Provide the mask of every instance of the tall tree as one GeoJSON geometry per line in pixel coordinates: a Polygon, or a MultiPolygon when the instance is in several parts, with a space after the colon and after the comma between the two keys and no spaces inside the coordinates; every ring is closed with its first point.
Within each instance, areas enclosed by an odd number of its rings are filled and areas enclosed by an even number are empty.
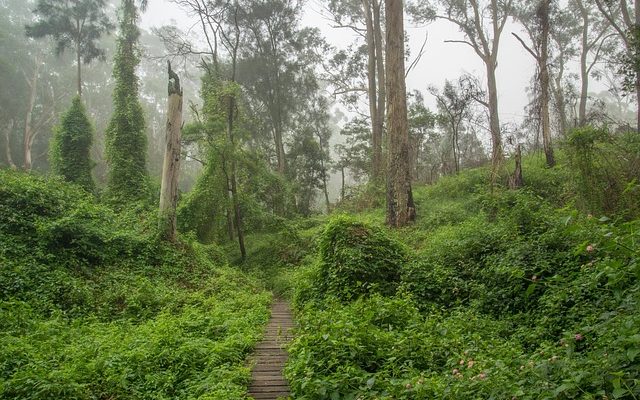
{"type": "Polygon", "coordinates": [[[609,0],[594,0],[598,9],[617,34],[620,41],[624,44],[626,51],[626,61],[622,71],[625,72],[625,88],[629,91],[635,93],[637,102],[637,122],[636,129],[640,132],[640,25],[640,1],[622,0],[615,1],[609,0]]]}
{"type": "MultiPolygon", "coordinates": [[[[550,36],[553,57],[550,61],[549,66],[551,79],[550,80],[550,90],[552,94],[556,111],[558,128],[560,135],[565,135],[568,131],[571,109],[570,105],[575,92],[573,81],[565,78],[572,76],[568,67],[570,63],[578,54],[577,38],[579,33],[582,29],[578,20],[571,9],[566,9],[558,8],[552,17],[550,36]]],[[[585,93],[585,105],[586,103],[586,91],[585,93]]]]}
{"type": "Polygon", "coordinates": [[[91,175],[91,171],[94,164],[90,157],[90,150],[93,138],[93,127],[86,114],[85,109],[79,96],[75,96],[72,102],[71,108],[62,116],[60,124],[55,130],[51,146],[51,160],[53,173],[63,176],[65,180],[78,184],[91,193],[95,188],[95,184],[91,175]]]}
{"type": "Polygon", "coordinates": [[[513,34],[523,46],[532,56],[536,60],[538,77],[537,75],[539,102],[539,115],[542,134],[544,151],[546,158],[547,165],[552,168],[555,164],[555,161],[551,138],[550,99],[549,47],[551,26],[550,19],[551,0],[540,0],[536,3],[526,2],[515,14],[525,28],[533,45],[529,45],[515,33],[513,34]]]}
{"type": "Polygon", "coordinates": [[[183,96],[183,92],[178,75],[172,70],[170,62],[167,62],[169,79],[168,88],[168,100],[165,142],[166,146],[165,150],[161,182],[161,187],[159,207],[159,228],[161,237],[171,241],[175,241],[177,232],[176,211],[178,196],[178,180],[180,167],[182,116],[183,96]]]}
{"type": "Polygon", "coordinates": [[[435,96],[440,116],[440,121],[448,131],[450,135],[450,143],[454,163],[455,173],[460,172],[460,159],[461,155],[460,146],[460,137],[464,129],[464,123],[468,120],[473,117],[473,106],[476,102],[478,98],[484,97],[484,92],[476,85],[474,80],[461,76],[455,84],[447,80],[446,81],[441,93],[435,88],[430,88],[430,93],[435,96]]]}
{"type": "Polygon", "coordinates": [[[98,47],[97,42],[103,34],[108,33],[114,28],[105,12],[105,0],[39,0],[34,11],[39,20],[31,25],[27,25],[26,30],[27,36],[35,38],[50,36],[54,39],[56,54],[61,55],[65,50],[72,48],[75,52],[77,68],[77,95],[82,96],[82,76],[81,67],[82,63],[88,64],[95,59],[104,59],[105,55],[104,50],[98,47]]]}
{"type": "Polygon", "coordinates": [[[465,36],[465,40],[452,40],[448,42],[468,45],[479,56],[485,65],[487,76],[488,99],[485,103],[489,112],[489,124],[492,142],[492,164],[495,171],[504,158],[500,127],[496,71],[498,63],[498,54],[501,36],[513,5],[513,0],[434,0],[434,3],[441,7],[435,8],[428,0],[420,0],[409,10],[417,21],[428,21],[436,18],[448,21],[456,25],[465,36]]]}
{"type": "Polygon", "coordinates": [[[241,23],[247,34],[242,47],[239,68],[239,81],[247,91],[249,100],[253,103],[253,107],[268,124],[269,135],[273,140],[277,171],[284,177],[287,169],[286,163],[285,144],[291,132],[295,114],[311,100],[311,96],[318,88],[314,69],[321,56],[314,51],[323,45],[319,32],[314,29],[299,27],[302,14],[302,2],[298,0],[272,0],[263,2],[245,1],[241,23]]]}
{"type": "MultiPolygon", "coordinates": [[[[382,179],[384,172],[384,163],[383,148],[386,99],[385,69],[384,62],[384,42],[382,10],[382,3],[378,0],[330,0],[328,8],[336,27],[352,29],[359,37],[364,38],[367,57],[366,77],[367,81],[365,90],[358,86],[347,86],[354,84],[345,78],[344,73],[341,69],[332,68],[328,69],[331,84],[336,84],[338,92],[352,94],[358,92],[366,92],[368,97],[369,111],[371,130],[371,140],[372,158],[370,176],[375,181],[382,179]]],[[[351,65],[353,60],[349,58],[342,58],[342,62],[351,65]]]]}
{"type": "Polygon", "coordinates": [[[140,60],[140,52],[138,42],[140,34],[137,24],[138,16],[138,10],[133,0],[123,0],[119,14],[119,29],[114,60],[113,76],[116,83],[113,94],[114,112],[107,128],[106,135],[106,145],[107,161],[109,168],[107,186],[107,194],[112,202],[122,204],[129,202],[148,198],[149,193],[148,176],[146,168],[146,147],[145,122],[142,108],[138,98],[139,82],[135,72],[140,60]]]}
{"type": "Polygon", "coordinates": [[[409,157],[409,146],[407,100],[405,77],[404,50],[403,0],[385,0],[386,22],[386,87],[388,111],[387,118],[387,123],[389,135],[388,145],[387,182],[387,204],[386,223],[391,226],[402,227],[414,220],[416,216],[411,187],[411,175],[409,157]]]}
{"type": "Polygon", "coordinates": [[[600,14],[593,3],[583,0],[572,0],[570,5],[575,12],[579,17],[581,29],[579,33],[580,49],[580,79],[581,83],[580,92],[578,114],[578,124],[583,127],[587,122],[587,110],[588,94],[590,77],[594,68],[602,59],[605,54],[610,53],[614,51],[612,38],[613,34],[610,23],[600,14]]]}

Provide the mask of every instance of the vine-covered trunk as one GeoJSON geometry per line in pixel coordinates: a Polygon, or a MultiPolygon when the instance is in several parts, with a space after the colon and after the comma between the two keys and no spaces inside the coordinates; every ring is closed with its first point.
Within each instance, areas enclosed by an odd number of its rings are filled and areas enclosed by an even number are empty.
{"type": "Polygon", "coordinates": [[[234,222],[242,261],[246,260],[246,251],[245,247],[240,206],[238,196],[237,182],[236,173],[235,146],[233,134],[233,128],[235,104],[235,98],[231,97],[230,96],[227,119],[227,134],[229,142],[233,152],[230,164],[230,192],[234,214],[234,222]]]}
{"type": "Polygon", "coordinates": [[[171,69],[170,63],[168,63],[169,80],[168,91],[168,101],[167,118],[165,134],[165,139],[166,145],[162,172],[161,189],[159,211],[159,229],[161,237],[167,240],[176,241],[177,230],[176,211],[178,197],[178,182],[180,165],[181,143],[182,112],[183,104],[183,93],[178,77],[171,69]]]}
{"type": "Polygon", "coordinates": [[[411,175],[409,159],[409,141],[404,58],[404,41],[403,2],[399,0],[385,0],[386,12],[386,75],[388,112],[387,117],[387,124],[389,135],[388,146],[387,180],[387,210],[386,221],[389,226],[401,227],[406,225],[415,219],[415,210],[413,202],[411,186],[411,175]]]}

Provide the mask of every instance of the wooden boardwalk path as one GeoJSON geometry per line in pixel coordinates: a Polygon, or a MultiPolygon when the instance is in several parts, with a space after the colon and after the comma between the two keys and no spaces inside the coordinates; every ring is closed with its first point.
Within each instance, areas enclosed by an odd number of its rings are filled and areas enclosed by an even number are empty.
{"type": "Polygon", "coordinates": [[[276,400],[281,398],[286,399],[290,396],[288,384],[283,375],[283,369],[287,359],[287,353],[283,347],[291,340],[292,336],[291,330],[294,325],[291,311],[288,304],[283,301],[275,301],[272,307],[272,314],[263,341],[256,347],[255,360],[255,366],[252,372],[252,383],[249,389],[249,396],[256,400],[276,400]]]}

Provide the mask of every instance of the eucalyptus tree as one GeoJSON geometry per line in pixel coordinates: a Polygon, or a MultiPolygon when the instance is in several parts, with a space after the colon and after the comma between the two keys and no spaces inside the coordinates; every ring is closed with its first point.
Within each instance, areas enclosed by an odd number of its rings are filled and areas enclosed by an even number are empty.
{"type": "Polygon", "coordinates": [[[385,0],[386,18],[385,22],[386,34],[386,51],[385,55],[387,106],[388,104],[387,127],[389,131],[386,185],[386,224],[395,227],[404,227],[415,219],[416,215],[411,186],[411,175],[409,157],[409,145],[407,99],[405,76],[404,27],[404,9],[402,0],[385,0]]]}
{"type": "Polygon", "coordinates": [[[304,201],[298,203],[299,211],[303,214],[309,214],[311,201],[315,199],[315,191],[320,189],[324,198],[326,212],[329,213],[331,207],[328,190],[329,170],[331,166],[330,148],[329,143],[332,133],[331,119],[329,113],[329,102],[324,96],[316,95],[299,117],[296,129],[296,133],[293,138],[293,144],[289,156],[292,166],[291,175],[302,191],[300,196],[304,201]]]}
{"type": "Polygon", "coordinates": [[[108,34],[113,29],[113,25],[108,18],[105,9],[106,4],[105,0],[38,0],[34,13],[38,19],[35,23],[26,26],[26,35],[33,38],[52,37],[55,42],[55,49],[56,55],[60,55],[68,49],[74,49],[77,69],[76,83],[78,96],[82,96],[82,64],[88,64],[95,59],[105,60],[105,51],[99,47],[97,42],[103,34],[108,34]]]}
{"type": "Polygon", "coordinates": [[[494,172],[501,163],[504,157],[500,128],[498,95],[496,77],[496,71],[498,64],[498,54],[502,33],[513,8],[514,0],[416,0],[409,10],[415,20],[425,22],[435,19],[441,19],[453,23],[465,35],[463,40],[451,40],[447,42],[462,44],[470,47],[483,62],[485,66],[487,77],[488,98],[485,103],[489,112],[489,125],[492,142],[492,163],[494,172]]]}
{"type": "Polygon", "coordinates": [[[533,57],[537,64],[537,77],[539,101],[539,115],[542,134],[544,151],[547,165],[552,168],[555,164],[555,159],[551,139],[550,98],[551,98],[549,65],[550,53],[549,47],[551,26],[550,21],[552,4],[552,0],[539,0],[535,3],[527,2],[518,5],[514,14],[524,27],[529,37],[530,43],[528,44],[514,32],[513,34],[526,50],[533,57]]]}
{"type": "Polygon", "coordinates": [[[435,129],[439,119],[438,116],[426,107],[424,101],[424,97],[421,92],[416,90],[409,95],[408,113],[408,117],[410,148],[410,168],[412,172],[412,180],[417,182],[430,183],[434,182],[434,172],[440,164],[440,156],[438,150],[442,137],[435,129]]]}
{"type": "Polygon", "coordinates": [[[640,1],[622,0],[617,1],[607,0],[594,0],[597,7],[625,47],[625,53],[622,60],[623,64],[621,70],[624,80],[623,85],[626,90],[635,94],[637,102],[637,122],[636,129],[640,132],[640,1]]]}
{"type": "Polygon", "coordinates": [[[463,75],[454,83],[447,80],[441,92],[434,87],[430,87],[429,91],[436,99],[438,109],[440,117],[439,122],[450,133],[450,144],[456,175],[460,170],[460,159],[461,155],[460,146],[460,138],[465,128],[465,123],[474,117],[474,104],[476,104],[478,99],[484,97],[485,94],[483,90],[477,86],[475,81],[463,75]]]}
{"type": "MultiPolygon", "coordinates": [[[[550,60],[549,64],[550,76],[550,90],[552,94],[556,112],[558,129],[561,135],[565,135],[568,130],[569,124],[573,111],[571,106],[574,100],[576,91],[573,82],[577,76],[569,70],[569,65],[577,56],[579,52],[577,38],[582,30],[578,19],[572,9],[557,8],[550,18],[552,18],[550,34],[550,60]]],[[[586,103],[586,90],[585,92],[585,105],[586,103]]]]}
{"type": "Polygon", "coordinates": [[[580,79],[581,84],[580,91],[578,113],[578,124],[581,126],[587,124],[587,109],[589,84],[591,75],[596,72],[594,69],[603,59],[608,54],[614,53],[616,49],[615,32],[612,28],[611,24],[598,10],[595,4],[591,1],[579,0],[570,0],[570,9],[574,15],[578,16],[580,29],[579,33],[580,79]]]}
{"type": "Polygon", "coordinates": [[[319,89],[314,69],[322,57],[314,50],[325,45],[317,29],[299,27],[302,14],[302,0],[271,0],[261,2],[247,1],[243,9],[242,22],[246,33],[241,50],[239,69],[239,81],[244,87],[250,101],[255,103],[252,108],[260,113],[260,117],[268,122],[269,134],[273,139],[276,158],[276,171],[283,176],[286,174],[286,165],[285,142],[291,134],[291,127],[296,113],[309,102],[313,93],[319,89]]]}
{"type": "Polygon", "coordinates": [[[384,9],[380,0],[330,0],[326,6],[335,27],[350,29],[358,37],[357,44],[364,42],[363,46],[358,45],[352,46],[350,52],[340,51],[325,65],[326,76],[335,88],[335,94],[348,94],[347,100],[352,102],[356,99],[352,94],[366,93],[368,98],[372,148],[371,179],[378,180],[382,179],[384,168],[383,145],[386,99],[385,69],[384,62],[384,33],[383,29],[384,15],[384,9]],[[364,53],[366,53],[366,66],[359,70],[352,68],[364,53]],[[367,71],[363,76],[360,71],[367,71]]]}

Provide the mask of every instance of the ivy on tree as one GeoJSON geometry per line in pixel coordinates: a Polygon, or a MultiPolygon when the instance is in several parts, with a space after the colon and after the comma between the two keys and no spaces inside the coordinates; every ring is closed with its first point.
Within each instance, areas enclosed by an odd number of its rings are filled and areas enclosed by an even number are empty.
{"type": "Polygon", "coordinates": [[[78,95],[72,101],[70,109],[63,115],[59,126],[55,128],[51,148],[51,157],[52,169],[54,173],[62,176],[67,181],[76,183],[91,192],[96,188],[91,175],[91,170],[94,164],[90,158],[90,151],[93,135],[93,128],[88,118],[84,107],[78,95]]]}
{"type": "Polygon", "coordinates": [[[149,180],[146,168],[146,152],[147,140],[145,134],[145,124],[142,107],[138,98],[139,83],[135,71],[140,61],[140,52],[138,45],[140,33],[137,25],[138,11],[136,6],[132,0],[124,0],[120,11],[119,30],[114,61],[113,75],[116,82],[113,94],[114,112],[106,132],[106,152],[109,169],[107,187],[107,196],[112,202],[121,204],[148,198],[149,192],[149,180]]]}
{"type": "Polygon", "coordinates": [[[77,95],[82,96],[82,76],[81,67],[82,63],[87,64],[96,59],[104,60],[105,56],[104,50],[98,47],[96,43],[102,35],[110,33],[114,26],[109,20],[105,12],[105,0],[39,0],[36,7],[33,11],[38,19],[34,24],[26,26],[26,36],[34,38],[39,38],[50,36],[54,39],[56,55],[62,55],[67,48],[75,51],[77,67],[77,95]]]}

